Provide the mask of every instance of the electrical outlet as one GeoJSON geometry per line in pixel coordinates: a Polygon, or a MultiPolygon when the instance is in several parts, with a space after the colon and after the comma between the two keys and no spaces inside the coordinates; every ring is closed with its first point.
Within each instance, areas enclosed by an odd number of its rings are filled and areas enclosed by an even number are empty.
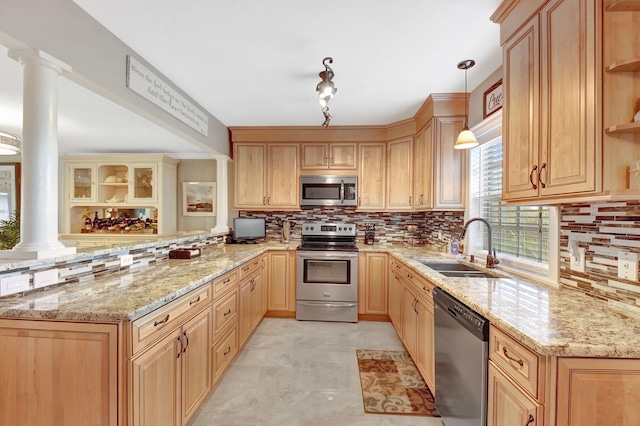
{"type": "Polygon", "coordinates": [[[129,255],[131,254],[127,255],[124,255],[120,256],[120,265],[121,267],[133,265],[133,255],[129,255]]]}
{"type": "Polygon", "coordinates": [[[572,250],[570,257],[570,269],[579,272],[585,272],[585,265],[586,249],[578,247],[577,250],[572,250]]]}
{"type": "Polygon", "coordinates": [[[45,286],[52,285],[57,283],[59,278],[58,271],[57,269],[52,269],[48,270],[39,272],[35,272],[33,276],[34,288],[40,288],[45,286]]]}
{"type": "Polygon", "coordinates": [[[638,263],[640,255],[638,253],[626,252],[618,252],[618,277],[632,281],[638,281],[639,277],[638,268],[638,263]]]}

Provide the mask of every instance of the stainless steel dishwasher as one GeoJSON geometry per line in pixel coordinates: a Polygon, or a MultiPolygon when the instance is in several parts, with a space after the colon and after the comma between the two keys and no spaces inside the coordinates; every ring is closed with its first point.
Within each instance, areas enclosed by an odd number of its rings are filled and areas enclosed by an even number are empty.
{"type": "Polygon", "coordinates": [[[450,295],[440,288],[433,290],[435,337],[435,385],[436,389],[435,404],[445,426],[487,426],[487,382],[489,321],[450,295]]]}

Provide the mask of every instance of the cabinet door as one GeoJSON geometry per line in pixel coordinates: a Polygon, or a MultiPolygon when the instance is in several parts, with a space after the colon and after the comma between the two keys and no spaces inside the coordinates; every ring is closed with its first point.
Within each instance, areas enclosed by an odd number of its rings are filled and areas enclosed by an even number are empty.
{"type": "Polygon", "coordinates": [[[382,143],[364,143],[359,145],[360,169],[358,185],[359,195],[358,210],[370,210],[381,211],[386,208],[385,200],[386,164],[386,144],[382,143]]]}
{"type": "Polygon", "coordinates": [[[266,205],[266,164],[267,158],[266,145],[262,144],[234,144],[235,194],[235,202],[234,204],[237,209],[263,209],[266,205]]]}
{"type": "Polygon", "coordinates": [[[73,203],[79,202],[88,203],[92,203],[96,202],[97,193],[96,192],[96,180],[97,178],[95,165],[82,164],[74,165],[69,165],[67,170],[68,176],[67,180],[70,184],[70,201],[73,203]]]}
{"type": "Polygon", "coordinates": [[[505,100],[503,110],[503,200],[537,197],[538,193],[537,175],[538,171],[539,107],[539,78],[540,61],[539,44],[539,25],[537,15],[508,41],[503,47],[503,87],[505,100]]]}
{"type": "MultiPolygon", "coordinates": [[[[298,144],[293,144],[279,145],[269,144],[268,185],[267,202],[268,208],[279,209],[299,209],[299,183],[298,160],[298,144]]],[[[255,173],[255,170],[248,173],[255,173]]]]}
{"type": "Polygon", "coordinates": [[[413,143],[412,138],[408,138],[391,142],[388,145],[387,172],[387,210],[409,210],[413,208],[412,195],[413,164],[412,160],[413,150],[413,143]]]}
{"type": "Polygon", "coordinates": [[[329,146],[329,168],[334,169],[356,169],[357,167],[356,163],[357,159],[356,148],[356,143],[336,143],[329,146]]]}
{"type": "Polygon", "coordinates": [[[432,205],[433,159],[433,128],[432,121],[429,121],[421,131],[417,134],[414,149],[414,190],[413,194],[414,206],[416,210],[430,209],[432,205]]]}
{"type": "Polygon", "coordinates": [[[466,169],[465,165],[466,157],[466,150],[462,150],[454,149],[455,142],[464,125],[464,118],[460,117],[434,118],[434,123],[436,127],[435,160],[435,175],[434,208],[441,209],[464,209],[465,204],[464,200],[466,192],[466,169]]]}
{"type": "Polygon", "coordinates": [[[253,287],[251,293],[252,315],[251,332],[255,329],[260,322],[266,311],[266,294],[264,282],[264,269],[260,269],[254,276],[252,279],[253,287]]]}
{"type": "Polygon", "coordinates": [[[601,120],[596,104],[600,99],[596,82],[596,38],[594,34],[599,33],[595,21],[597,15],[594,9],[596,1],[552,0],[547,3],[540,13],[541,53],[541,126],[540,143],[541,157],[538,165],[540,172],[540,196],[548,196],[596,191],[600,179],[595,178],[601,167],[601,138],[596,136],[597,123],[601,120]]]}
{"type": "Polygon", "coordinates": [[[434,310],[433,305],[425,301],[419,296],[416,306],[418,312],[417,323],[417,354],[416,363],[418,368],[425,379],[431,391],[435,396],[435,364],[434,355],[435,351],[434,342],[434,310]]]}
{"type": "Polygon", "coordinates": [[[133,426],[160,426],[164,425],[171,426],[181,424],[182,419],[180,405],[181,381],[181,358],[184,346],[181,342],[183,331],[179,328],[132,361],[132,398],[133,426]]]}
{"type": "Polygon", "coordinates": [[[303,143],[301,146],[301,169],[327,169],[329,164],[328,145],[326,144],[315,144],[303,143]]]}
{"type": "Polygon", "coordinates": [[[360,277],[359,282],[359,288],[363,293],[364,297],[360,298],[359,309],[361,313],[370,314],[388,314],[387,303],[388,287],[387,260],[388,256],[384,253],[365,253],[359,257],[364,267],[363,273],[360,277]]]}
{"type": "Polygon", "coordinates": [[[488,426],[512,426],[516,425],[537,426],[544,426],[543,410],[543,406],[539,404],[528,396],[525,391],[521,389],[509,379],[491,362],[489,362],[488,379],[488,426]]]}
{"type": "Polygon", "coordinates": [[[410,354],[413,359],[416,359],[417,351],[417,313],[416,309],[417,300],[413,292],[412,292],[405,283],[402,298],[402,339],[410,354]]]}
{"type": "Polygon", "coordinates": [[[640,410],[638,404],[638,400],[640,393],[640,360],[634,359],[559,358],[558,362],[557,411],[556,426],[592,426],[603,425],[630,426],[640,424],[640,410]]]}
{"type": "Polygon", "coordinates": [[[267,270],[268,277],[267,281],[268,285],[268,311],[295,311],[295,297],[293,293],[295,292],[295,277],[292,271],[293,260],[292,255],[289,251],[271,251],[268,255],[268,266],[267,270]]]}
{"type": "Polygon", "coordinates": [[[253,283],[250,278],[241,283],[239,289],[240,311],[238,326],[238,331],[239,347],[243,347],[242,346],[251,332],[252,328],[252,295],[253,283]]]}
{"type": "Polygon", "coordinates": [[[189,420],[211,389],[212,381],[210,356],[212,328],[212,308],[207,308],[185,324],[182,331],[185,341],[182,356],[182,403],[183,425],[189,420]]]}
{"type": "Polygon", "coordinates": [[[398,275],[391,273],[389,276],[389,284],[390,288],[389,295],[389,315],[396,330],[399,336],[402,338],[402,316],[403,290],[403,284],[398,275]]]}
{"type": "Polygon", "coordinates": [[[157,201],[157,194],[159,182],[157,167],[155,164],[132,164],[129,168],[129,202],[153,202],[157,201]]]}

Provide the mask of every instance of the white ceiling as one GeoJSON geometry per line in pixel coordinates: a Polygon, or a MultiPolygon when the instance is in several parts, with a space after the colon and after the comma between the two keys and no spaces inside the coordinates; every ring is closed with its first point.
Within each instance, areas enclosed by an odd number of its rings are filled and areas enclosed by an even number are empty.
{"type": "MultiPolygon", "coordinates": [[[[339,90],[329,105],[332,116],[331,125],[382,125],[412,117],[430,93],[459,92],[464,91],[464,73],[455,67],[461,60],[473,58],[477,65],[468,72],[470,91],[501,65],[499,27],[488,19],[502,0],[328,0],[313,3],[307,0],[195,0],[184,2],[165,0],[113,0],[102,2],[91,0],[73,0],[227,126],[320,125],[323,119],[315,90],[324,57],[333,56],[334,83],[339,90]]],[[[96,152],[132,151],[197,153],[201,151],[174,135],[65,79],[60,79],[60,147],[65,152],[92,149],[96,152]]],[[[20,134],[21,72],[18,63],[6,57],[6,50],[0,53],[0,127],[20,134]]]]}

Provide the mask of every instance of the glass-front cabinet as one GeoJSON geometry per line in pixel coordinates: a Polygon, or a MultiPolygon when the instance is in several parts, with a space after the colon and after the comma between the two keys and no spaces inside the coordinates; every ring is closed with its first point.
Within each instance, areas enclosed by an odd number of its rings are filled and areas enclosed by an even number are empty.
{"type": "Polygon", "coordinates": [[[76,239],[77,235],[121,238],[127,236],[142,234],[168,235],[176,232],[177,223],[177,160],[161,155],[139,155],[71,156],[65,157],[67,186],[69,194],[64,212],[62,234],[72,234],[69,238],[76,239]]]}

